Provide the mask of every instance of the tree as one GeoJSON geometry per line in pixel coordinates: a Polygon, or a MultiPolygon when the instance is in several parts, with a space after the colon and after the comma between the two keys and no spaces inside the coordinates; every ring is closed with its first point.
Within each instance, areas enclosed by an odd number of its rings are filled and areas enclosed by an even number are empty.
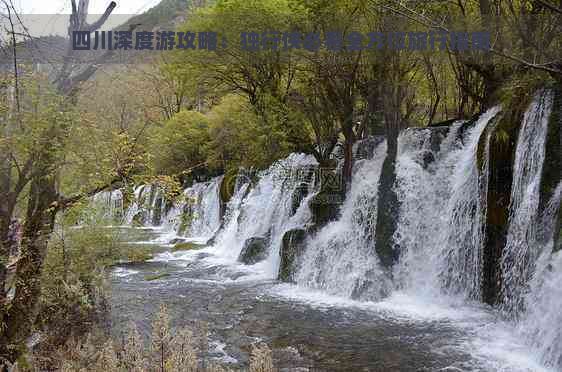
{"type": "MultiPolygon", "coordinates": [[[[33,99],[33,95],[27,96],[32,121],[21,107],[10,119],[12,124],[6,126],[17,130],[2,133],[2,146],[10,159],[0,172],[0,196],[3,201],[0,213],[0,307],[0,357],[13,364],[25,351],[25,342],[32,332],[41,288],[40,279],[49,239],[53,231],[56,214],[81,199],[112,186],[128,174],[132,164],[128,162],[114,171],[111,179],[102,181],[90,190],[84,190],[71,197],[63,197],[58,183],[59,172],[64,161],[63,149],[68,140],[69,130],[73,122],[70,113],[76,101],[76,96],[81,84],[95,73],[100,63],[111,56],[112,50],[103,54],[92,64],[81,66],[72,63],[73,51],[69,45],[64,61],[55,81],[54,97],[50,102],[45,99],[45,85],[40,85],[40,99],[33,99]],[[6,262],[9,256],[8,227],[20,205],[24,211],[23,233],[20,253],[12,277],[8,282],[6,262]],[[38,110],[40,104],[44,109],[38,110]]],[[[112,1],[104,13],[94,24],[87,23],[88,0],[82,0],[77,4],[72,0],[72,13],[68,30],[69,37],[77,30],[94,32],[103,25],[117,4],[112,1]]]]}
{"type": "Polygon", "coordinates": [[[179,178],[190,173],[198,168],[202,168],[207,165],[207,156],[205,148],[210,140],[209,129],[209,119],[204,115],[195,111],[181,111],[176,114],[161,127],[155,127],[150,134],[152,141],[151,145],[152,149],[151,153],[154,154],[154,171],[159,174],[179,176],[179,178]]]}

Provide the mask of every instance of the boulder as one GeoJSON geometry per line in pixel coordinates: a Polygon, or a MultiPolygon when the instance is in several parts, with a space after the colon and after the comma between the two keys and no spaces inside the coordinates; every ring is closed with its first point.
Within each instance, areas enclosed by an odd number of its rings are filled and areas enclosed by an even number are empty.
{"type": "Polygon", "coordinates": [[[251,265],[266,259],[268,254],[267,250],[268,246],[268,239],[264,237],[251,237],[245,241],[244,245],[240,254],[238,258],[238,261],[248,265],[251,265]]]}
{"type": "Polygon", "coordinates": [[[238,171],[228,171],[220,181],[219,192],[219,200],[220,212],[221,220],[224,215],[228,203],[233,195],[235,191],[236,181],[237,176],[238,178],[238,171]]]}
{"type": "Polygon", "coordinates": [[[298,259],[303,254],[305,247],[305,242],[307,234],[306,230],[302,229],[294,229],[286,232],[283,237],[280,252],[280,256],[281,260],[278,275],[278,280],[285,282],[294,282],[294,275],[298,259]]]}
{"type": "Polygon", "coordinates": [[[316,228],[322,227],[329,222],[337,219],[339,215],[341,205],[343,202],[345,197],[343,193],[339,193],[323,190],[318,193],[310,200],[309,205],[312,215],[312,220],[316,228]]]}
{"type": "Polygon", "coordinates": [[[291,198],[291,215],[294,215],[298,209],[304,199],[305,199],[308,194],[308,185],[305,183],[301,183],[294,191],[291,198]]]}

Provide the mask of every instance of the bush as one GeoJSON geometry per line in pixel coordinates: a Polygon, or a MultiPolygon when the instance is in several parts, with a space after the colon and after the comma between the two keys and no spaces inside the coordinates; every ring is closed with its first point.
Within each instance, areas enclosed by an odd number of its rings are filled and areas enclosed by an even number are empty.
{"type": "MultiPolygon", "coordinates": [[[[114,342],[98,334],[89,335],[84,338],[84,342],[76,342],[72,340],[68,343],[65,353],[61,354],[59,363],[61,371],[105,372],[149,372],[230,372],[229,368],[222,366],[215,361],[198,360],[198,355],[205,355],[208,348],[206,325],[201,323],[198,336],[190,329],[185,327],[174,330],[170,328],[170,322],[166,307],[162,306],[152,321],[152,332],[150,338],[146,344],[135,326],[132,322],[128,328],[121,345],[116,346],[114,342]]],[[[272,352],[266,344],[253,345],[250,360],[250,372],[271,372],[275,370],[273,365],[272,352]]]]}
{"type": "Polygon", "coordinates": [[[151,146],[153,150],[151,152],[154,156],[154,166],[156,174],[165,175],[181,175],[194,168],[204,165],[206,161],[206,157],[205,148],[210,139],[209,134],[209,119],[204,115],[195,111],[181,111],[175,115],[162,126],[153,129],[151,146]]]}

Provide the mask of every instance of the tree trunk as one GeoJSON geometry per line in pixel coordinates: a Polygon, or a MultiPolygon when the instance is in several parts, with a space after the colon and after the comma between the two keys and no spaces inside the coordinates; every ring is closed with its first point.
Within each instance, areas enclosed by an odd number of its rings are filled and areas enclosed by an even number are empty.
{"type": "Polygon", "coordinates": [[[345,139],[344,146],[344,154],[343,175],[343,179],[347,190],[347,186],[351,184],[353,169],[353,153],[354,135],[353,130],[349,122],[344,128],[344,135],[345,139]]]}
{"type": "Polygon", "coordinates": [[[399,212],[399,203],[397,195],[394,189],[394,185],[396,178],[395,166],[397,155],[397,145],[399,131],[396,126],[389,126],[387,129],[387,154],[382,169],[378,187],[377,219],[376,222],[376,243],[375,248],[381,262],[384,267],[391,267],[398,257],[398,252],[394,247],[393,236],[397,226],[397,220],[399,212]]]}
{"type": "Polygon", "coordinates": [[[45,175],[32,182],[28,203],[26,219],[23,232],[21,252],[17,265],[15,276],[14,296],[8,307],[2,306],[2,322],[7,326],[0,338],[0,356],[14,363],[21,354],[24,342],[32,334],[41,287],[40,279],[44,260],[47,250],[48,241],[54,227],[56,209],[53,204],[56,200],[57,196],[54,183],[54,178],[49,175],[45,175]]]}

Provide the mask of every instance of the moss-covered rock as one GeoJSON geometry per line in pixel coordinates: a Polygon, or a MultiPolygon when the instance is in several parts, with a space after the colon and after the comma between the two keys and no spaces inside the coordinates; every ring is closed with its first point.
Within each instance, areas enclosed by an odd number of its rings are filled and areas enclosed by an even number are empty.
{"type": "Polygon", "coordinates": [[[452,118],[454,119],[450,119],[438,122],[432,123],[431,123],[427,126],[428,128],[435,127],[449,127],[457,121],[461,119],[458,118],[452,118]]]}
{"type": "Polygon", "coordinates": [[[344,198],[341,193],[335,193],[328,191],[321,191],[311,199],[309,203],[313,218],[313,222],[316,228],[318,228],[326,224],[331,221],[336,220],[339,215],[340,208],[344,198]]]}
{"type": "Polygon", "coordinates": [[[146,281],[153,281],[165,278],[170,276],[170,273],[156,273],[158,274],[149,275],[145,276],[144,279],[146,281]]]}
{"type": "Polygon", "coordinates": [[[236,179],[238,175],[238,171],[232,170],[226,173],[222,179],[220,183],[219,190],[220,212],[221,219],[226,211],[226,207],[228,203],[232,197],[235,191],[236,179]]]}
{"type": "Polygon", "coordinates": [[[294,282],[294,275],[298,258],[301,257],[304,251],[307,234],[306,230],[302,229],[294,229],[288,231],[283,235],[282,244],[280,251],[280,265],[278,275],[278,280],[285,282],[294,282]]]}
{"type": "Polygon", "coordinates": [[[125,258],[127,262],[132,263],[137,263],[144,262],[152,258],[152,254],[148,248],[141,249],[141,248],[136,247],[130,249],[125,252],[125,258]]]}
{"type": "Polygon", "coordinates": [[[133,227],[139,227],[143,226],[143,213],[144,212],[140,211],[134,215],[132,219],[132,223],[131,223],[133,227]]]}
{"type": "Polygon", "coordinates": [[[205,247],[205,245],[196,243],[194,242],[178,242],[172,247],[172,251],[174,252],[179,251],[183,251],[196,250],[201,249],[205,247]]]}
{"type": "Polygon", "coordinates": [[[264,237],[251,237],[245,241],[243,248],[238,258],[238,261],[248,265],[251,265],[256,263],[262,261],[267,258],[268,239],[264,237]]]}

